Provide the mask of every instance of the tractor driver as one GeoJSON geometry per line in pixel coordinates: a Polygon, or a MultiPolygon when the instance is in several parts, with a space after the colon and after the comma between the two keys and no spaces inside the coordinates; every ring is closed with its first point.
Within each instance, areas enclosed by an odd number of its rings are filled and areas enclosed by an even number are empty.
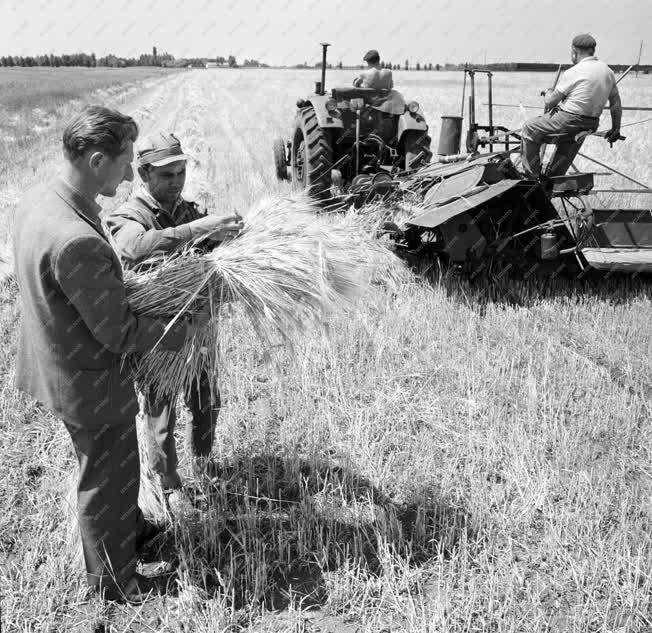
{"type": "Polygon", "coordinates": [[[377,50],[372,49],[367,52],[363,58],[363,61],[367,62],[368,68],[361,72],[360,75],[353,80],[354,87],[377,89],[387,89],[389,90],[393,88],[393,83],[392,72],[387,68],[381,68],[380,63],[380,57],[377,50]]]}
{"type": "Polygon", "coordinates": [[[580,148],[582,141],[575,141],[575,136],[583,131],[593,132],[598,128],[600,116],[608,100],[610,105],[612,126],[610,132],[604,137],[611,143],[619,138],[622,112],[621,103],[614,73],[608,66],[595,57],[596,40],[589,34],[576,35],[572,42],[571,55],[572,67],[563,73],[556,87],[547,91],[545,97],[545,114],[527,120],[521,131],[521,156],[526,174],[534,179],[541,176],[541,145],[558,139],[554,163],[549,170],[550,175],[562,175],[567,171],[580,148]]]}
{"type": "Polygon", "coordinates": [[[397,128],[397,117],[405,112],[405,102],[401,94],[393,89],[393,81],[391,69],[380,67],[380,57],[377,50],[373,49],[367,52],[363,59],[368,63],[368,68],[360,73],[353,81],[354,87],[380,90],[384,89],[387,93],[371,98],[370,103],[371,108],[369,121],[371,125],[370,131],[374,131],[386,142],[390,142],[395,137],[397,128]]]}

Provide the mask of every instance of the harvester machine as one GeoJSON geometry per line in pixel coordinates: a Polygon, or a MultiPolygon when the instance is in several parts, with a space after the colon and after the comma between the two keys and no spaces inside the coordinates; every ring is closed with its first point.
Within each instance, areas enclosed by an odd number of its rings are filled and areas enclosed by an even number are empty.
{"type": "MultiPolygon", "coordinates": [[[[555,160],[555,146],[540,179],[534,180],[524,176],[517,168],[520,154],[520,131],[495,125],[491,70],[466,68],[464,74],[461,116],[443,116],[436,160],[416,170],[397,175],[393,191],[386,197],[384,230],[394,242],[396,249],[419,255],[430,253],[456,266],[478,272],[499,259],[512,268],[529,270],[594,269],[652,273],[652,189],[644,183],[584,154],[578,155],[605,169],[599,175],[617,174],[636,187],[600,189],[595,187],[595,173],[578,171],[570,161],[555,160]],[[476,75],[485,75],[488,84],[486,124],[479,124],[476,118],[476,75]],[[638,209],[625,206],[603,207],[599,202],[600,195],[605,193],[643,200],[638,209]],[[467,112],[469,121],[464,151],[461,151],[464,105],[467,83],[469,87],[467,112]]],[[[573,139],[578,153],[587,133],[573,139]]],[[[357,195],[372,197],[377,193],[370,189],[357,195]]],[[[626,110],[650,110],[632,107],[626,110]]],[[[595,135],[604,136],[599,130],[595,135]]]]}

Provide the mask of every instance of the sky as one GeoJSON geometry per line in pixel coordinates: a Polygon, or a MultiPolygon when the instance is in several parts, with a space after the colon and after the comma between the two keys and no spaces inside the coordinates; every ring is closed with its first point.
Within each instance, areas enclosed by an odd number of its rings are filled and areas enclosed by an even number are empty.
{"type": "Polygon", "coordinates": [[[485,62],[515,61],[568,62],[571,37],[580,32],[591,32],[598,41],[597,56],[609,63],[629,64],[637,61],[640,42],[645,39],[641,63],[652,64],[652,0],[570,0],[563,2],[548,0],[413,0],[229,0],[31,0],[0,0],[0,55],[24,55],[50,53],[94,52],[99,56],[114,52],[117,56],[136,57],[156,47],[177,57],[209,57],[235,55],[239,63],[248,58],[275,65],[313,64],[321,59],[320,41],[330,42],[329,62],[357,65],[368,48],[379,49],[382,60],[401,63],[485,62]]]}

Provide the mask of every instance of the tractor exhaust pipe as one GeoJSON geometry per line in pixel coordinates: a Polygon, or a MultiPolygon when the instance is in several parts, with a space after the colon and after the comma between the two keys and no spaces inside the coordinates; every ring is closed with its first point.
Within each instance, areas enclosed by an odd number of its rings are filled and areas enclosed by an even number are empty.
{"type": "Polygon", "coordinates": [[[322,59],[321,78],[321,82],[317,91],[317,93],[323,96],[325,93],[325,80],[327,57],[327,48],[331,45],[328,43],[321,43],[322,49],[322,59]]]}

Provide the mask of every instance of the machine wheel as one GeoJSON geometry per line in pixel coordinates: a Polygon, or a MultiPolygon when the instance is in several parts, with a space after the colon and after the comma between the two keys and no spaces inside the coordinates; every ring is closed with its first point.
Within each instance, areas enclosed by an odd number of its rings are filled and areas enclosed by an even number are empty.
{"type": "Polygon", "coordinates": [[[273,150],[276,175],[279,180],[288,180],[289,178],[288,168],[286,154],[286,145],[283,139],[278,138],[273,141],[273,150]]]}
{"type": "Polygon", "coordinates": [[[325,199],[330,196],[331,172],[333,157],[333,151],[329,135],[326,131],[320,128],[316,115],[311,105],[301,109],[297,116],[296,126],[291,149],[291,159],[292,179],[298,188],[305,189],[313,197],[317,199],[325,199]]]}
{"type": "Polygon", "coordinates": [[[430,161],[432,157],[432,153],[430,149],[431,143],[431,139],[426,132],[422,132],[414,130],[410,130],[405,133],[404,147],[405,159],[405,170],[414,169],[422,166],[430,161]]]}

